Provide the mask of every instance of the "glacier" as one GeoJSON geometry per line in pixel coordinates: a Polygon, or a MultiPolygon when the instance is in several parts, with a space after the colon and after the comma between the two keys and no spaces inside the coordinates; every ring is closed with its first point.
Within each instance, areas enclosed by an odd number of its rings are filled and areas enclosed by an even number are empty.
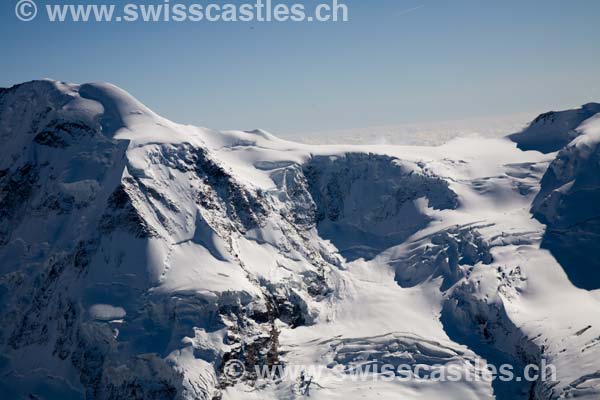
{"type": "Polygon", "coordinates": [[[43,79],[0,90],[0,222],[0,395],[7,399],[288,399],[300,398],[465,399],[596,399],[600,397],[600,283],[597,254],[600,243],[599,198],[600,104],[541,116],[522,132],[503,138],[456,138],[440,146],[310,145],[285,141],[265,131],[220,131],[175,123],[158,115],[120,88],[104,83],[75,85],[43,79]],[[541,365],[543,360],[556,366],[556,380],[531,382],[339,380],[336,367],[346,371],[369,362],[384,362],[425,368],[462,366],[476,373],[481,362],[541,365]],[[234,359],[248,371],[264,366],[321,365],[324,373],[311,378],[309,394],[305,374],[275,376],[266,382],[251,373],[233,380],[224,369],[234,359]]]}

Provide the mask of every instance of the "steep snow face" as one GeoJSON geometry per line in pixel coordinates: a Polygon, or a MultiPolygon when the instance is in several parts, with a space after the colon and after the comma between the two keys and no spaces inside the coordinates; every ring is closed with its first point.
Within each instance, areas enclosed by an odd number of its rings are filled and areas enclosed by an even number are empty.
{"type": "Polygon", "coordinates": [[[304,172],[308,179],[309,190],[317,206],[318,229],[321,236],[332,241],[343,256],[350,260],[361,258],[369,259],[388,248],[401,243],[411,235],[428,225],[431,219],[421,208],[416,200],[422,199],[430,207],[439,210],[457,208],[457,197],[449,188],[447,182],[437,177],[418,173],[391,157],[371,154],[350,153],[340,157],[316,156],[304,165],[304,172]]]}
{"type": "Polygon", "coordinates": [[[582,132],[576,129],[586,120],[600,112],[600,104],[596,103],[588,103],[577,109],[558,112],[549,112],[539,116],[525,129],[522,132],[511,135],[510,138],[517,143],[519,148],[525,151],[530,150],[534,150],[546,153],[558,151],[564,147],[582,132]]]}
{"type": "Polygon", "coordinates": [[[551,164],[541,183],[541,190],[533,204],[533,215],[548,226],[542,246],[551,250],[554,255],[561,263],[574,284],[585,289],[600,289],[600,262],[595,254],[600,244],[600,153],[600,114],[586,121],[576,129],[579,136],[557,154],[556,158],[551,164]]]}
{"type": "MultiPolygon", "coordinates": [[[[312,398],[358,398],[377,394],[380,398],[433,399],[551,399],[569,396],[597,399],[600,323],[597,297],[572,286],[554,257],[540,247],[546,226],[531,218],[530,209],[551,156],[518,150],[508,139],[457,139],[441,147],[357,146],[310,146],[283,141],[264,131],[219,131],[176,124],[158,116],[120,89],[108,84],[73,85],[41,80],[0,91],[0,297],[4,306],[0,311],[0,393],[3,398],[92,399],[267,399],[303,397],[310,379],[312,398]],[[447,371],[458,365],[476,374],[483,359],[521,364],[546,360],[558,366],[558,381],[502,385],[484,380],[443,382],[338,379],[366,361],[406,364],[423,371],[435,364],[447,371]],[[321,376],[281,376],[267,381],[256,378],[255,367],[323,366],[321,376]],[[236,381],[224,372],[227,360],[239,360],[250,373],[236,381]]],[[[594,207],[580,207],[581,214],[566,215],[563,208],[544,208],[544,198],[568,186],[588,188],[595,175],[586,175],[586,163],[597,163],[593,120],[565,151],[574,160],[561,169],[555,160],[536,203],[550,225],[593,213],[594,207]]]]}

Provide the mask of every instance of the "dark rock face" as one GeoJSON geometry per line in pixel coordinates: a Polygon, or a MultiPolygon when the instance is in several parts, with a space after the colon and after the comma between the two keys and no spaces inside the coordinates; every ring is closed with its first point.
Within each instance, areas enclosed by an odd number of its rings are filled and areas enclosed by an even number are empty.
{"type": "Polygon", "coordinates": [[[41,145],[56,148],[65,148],[69,146],[71,142],[83,136],[91,136],[95,134],[95,130],[84,123],[77,122],[61,121],[54,120],[49,123],[42,131],[35,136],[33,141],[41,145]]]}
{"type": "Polygon", "coordinates": [[[107,203],[107,209],[100,222],[100,227],[103,233],[110,234],[117,230],[121,230],[130,234],[139,239],[146,239],[159,236],[156,230],[151,227],[136,208],[136,194],[135,181],[132,179],[125,179],[110,196],[107,203]]]}
{"type": "Polygon", "coordinates": [[[35,189],[35,184],[38,179],[38,171],[35,165],[30,164],[26,164],[12,172],[4,170],[0,179],[0,245],[6,245],[10,238],[11,231],[23,216],[24,211],[35,189]]]}

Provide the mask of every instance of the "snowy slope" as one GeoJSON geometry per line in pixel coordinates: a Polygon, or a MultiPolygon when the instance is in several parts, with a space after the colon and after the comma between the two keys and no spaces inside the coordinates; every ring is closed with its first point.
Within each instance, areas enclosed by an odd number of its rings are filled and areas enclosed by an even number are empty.
{"type": "Polygon", "coordinates": [[[541,182],[541,190],[534,202],[533,211],[536,218],[549,226],[542,245],[550,250],[564,267],[573,283],[579,287],[592,290],[600,288],[600,261],[597,256],[597,251],[600,240],[600,113],[582,123],[575,131],[580,135],[558,153],[541,182]]]}
{"type": "Polygon", "coordinates": [[[520,149],[525,150],[535,150],[547,153],[558,151],[564,147],[581,133],[576,129],[585,121],[600,112],[600,104],[596,103],[588,103],[577,109],[568,110],[559,112],[548,112],[537,117],[527,128],[520,132],[510,136],[511,139],[517,143],[520,149]]]}
{"type": "Polygon", "coordinates": [[[456,139],[440,147],[362,146],[312,146],[283,141],[266,132],[219,131],[176,124],[157,115],[122,90],[107,84],[74,85],[37,80],[0,92],[0,276],[1,320],[0,393],[4,398],[91,399],[283,399],[303,397],[301,374],[261,382],[250,375],[233,382],[223,369],[228,360],[239,360],[250,372],[256,366],[324,366],[323,374],[313,379],[310,396],[317,399],[377,397],[393,399],[546,399],[573,396],[590,399],[600,397],[600,330],[599,295],[576,287],[550,252],[540,247],[547,236],[546,224],[559,226],[596,210],[589,202],[576,216],[545,205],[557,190],[569,201],[578,195],[565,189],[594,183],[589,167],[577,161],[567,163],[554,180],[542,177],[550,164],[555,171],[563,153],[582,161],[597,153],[595,119],[580,129],[581,136],[558,155],[519,150],[509,139],[456,139]],[[481,362],[541,363],[542,358],[557,366],[557,382],[514,383],[340,380],[338,373],[375,360],[426,368],[441,364],[445,370],[459,365],[476,373],[481,362]],[[530,217],[532,204],[539,221],[530,217]]]}

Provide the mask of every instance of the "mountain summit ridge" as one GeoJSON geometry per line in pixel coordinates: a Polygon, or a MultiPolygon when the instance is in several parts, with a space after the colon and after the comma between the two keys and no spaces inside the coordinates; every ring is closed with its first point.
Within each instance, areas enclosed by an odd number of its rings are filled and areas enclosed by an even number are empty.
{"type": "Polygon", "coordinates": [[[535,119],[521,132],[510,135],[511,140],[515,141],[521,150],[535,150],[547,153],[555,152],[563,148],[567,145],[581,133],[576,130],[584,124],[586,120],[592,118],[600,112],[600,103],[589,102],[583,105],[579,108],[557,112],[553,111],[542,114],[535,119]]]}

